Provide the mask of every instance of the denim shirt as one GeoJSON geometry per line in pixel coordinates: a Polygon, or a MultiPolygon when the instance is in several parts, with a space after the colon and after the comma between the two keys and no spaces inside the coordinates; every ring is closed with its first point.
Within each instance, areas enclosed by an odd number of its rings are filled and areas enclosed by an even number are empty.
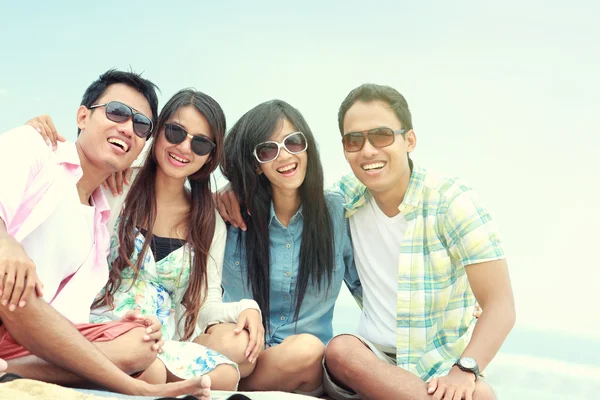
{"type": "MultiPolygon", "coordinates": [[[[272,203],[269,220],[270,252],[270,331],[265,332],[265,342],[267,346],[279,344],[288,336],[303,333],[308,333],[316,336],[325,344],[333,337],[332,321],[335,303],[344,279],[353,295],[359,295],[361,289],[354,261],[348,221],[344,216],[344,198],[338,193],[326,192],[325,196],[333,223],[335,264],[330,286],[321,285],[321,291],[309,283],[301,307],[296,326],[294,319],[296,305],[295,301],[298,277],[303,224],[302,206],[291,220],[287,228],[278,221],[272,203]]],[[[229,225],[223,266],[222,283],[224,293],[223,302],[238,301],[244,298],[252,298],[251,290],[248,286],[246,253],[245,248],[245,232],[229,225]],[[241,234],[241,250],[238,246],[238,239],[241,234]]]]}

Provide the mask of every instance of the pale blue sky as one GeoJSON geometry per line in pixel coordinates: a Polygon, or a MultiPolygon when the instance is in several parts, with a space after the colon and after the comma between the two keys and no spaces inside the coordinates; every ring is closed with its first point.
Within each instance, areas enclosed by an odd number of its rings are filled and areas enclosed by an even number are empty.
{"type": "Polygon", "coordinates": [[[489,4],[479,1],[423,1],[419,2],[381,1],[307,1],[291,3],[278,1],[166,2],[159,5],[149,1],[106,1],[100,2],[0,2],[0,133],[42,113],[51,114],[63,135],[75,139],[75,112],[85,87],[108,67],[132,68],[158,84],[162,90],[161,105],[178,89],[191,86],[209,93],[223,105],[230,127],[241,114],[263,100],[279,97],[301,109],[315,133],[321,149],[328,184],[349,170],[342,153],[336,117],[338,106],[349,90],[366,81],[392,85],[405,95],[411,108],[419,145],[412,159],[426,167],[461,177],[475,187],[500,224],[506,244],[518,308],[518,325],[600,338],[596,296],[600,272],[598,249],[600,221],[596,186],[600,165],[596,153],[600,147],[600,49],[599,3],[594,1],[505,1],[489,4]]]}

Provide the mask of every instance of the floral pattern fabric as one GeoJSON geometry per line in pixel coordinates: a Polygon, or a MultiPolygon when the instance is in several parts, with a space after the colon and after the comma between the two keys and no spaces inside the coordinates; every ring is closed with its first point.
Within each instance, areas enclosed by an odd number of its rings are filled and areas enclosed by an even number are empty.
{"type": "MultiPolygon", "coordinates": [[[[114,297],[115,309],[104,307],[92,311],[90,322],[97,323],[118,320],[128,312],[137,309],[143,314],[156,316],[162,325],[162,333],[164,342],[163,351],[158,357],[170,372],[182,379],[187,379],[207,374],[221,364],[237,365],[218,352],[193,342],[179,341],[183,331],[183,321],[178,321],[185,312],[185,308],[180,304],[188,287],[193,250],[186,244],[159,261],[155,261],[153,253],[149,247],[141,266],[139,274],[133,285],[135,274],[132,268],[127,268],[122,271],[122,282],[114,297]]],[[[136,228],[136,235],[131,262],[135,265],[142,248],[145,238],[136,228]]],[[[117,235],[112,235],[109,259],[111,265],[118,256],[119,244],[117,235]]],[[[192,339],[202,333],[197,326],[192,339]]]]}

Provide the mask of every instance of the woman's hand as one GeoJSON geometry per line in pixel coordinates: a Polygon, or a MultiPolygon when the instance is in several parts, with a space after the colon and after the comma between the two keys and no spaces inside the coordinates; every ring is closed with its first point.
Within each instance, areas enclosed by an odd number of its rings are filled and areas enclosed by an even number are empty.
{"type": "Polygon", "coordinates": [[[234,330],[234,334],[238,334],[245,329],[249,332],[249,343],[245,355],[250,363],[254,363],[258,357],[264,346],[264,335],[265,331],[262,322],[261,313],[255,309],[247,309],[239,314],[238,321],[234,330]]]}
{"type": "Polygon", "coordinates": [[[41,115],[30,120],[25,123],[31,126],[38,131],[48,145],[52,145],[53,149],[56,150],[58,141],[65,142],[66,140],[63,136],[58,133],[49,115],[41,115]]]}

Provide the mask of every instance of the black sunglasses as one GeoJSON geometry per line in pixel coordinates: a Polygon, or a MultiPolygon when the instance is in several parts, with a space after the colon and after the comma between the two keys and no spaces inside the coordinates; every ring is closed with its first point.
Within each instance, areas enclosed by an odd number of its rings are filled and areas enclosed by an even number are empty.
{"type": "Polygon", "coordinates": [[[362,149],[367,139],[368,139],[372,146],[376,148],[381,148],[389,146],[394,143],[396,134],[404,134],[407,130],[394,130],[384,127],[358,132],[350,132],[343,135],[342,140],[345,152],[357,152],[362,149]]]}
{"type": "Polygon", "coordinates": [[[285,148],[288,153],[293,154],[298,154],[307,150],[307,142],[306,138],[302,132],[293,132],[286,136],[281,143],[274,141],[268,141],[258,144],[254,149],[253,154],[259,163],[266,163],[274,160],[279,156],[281,147],[285,148]]]}
{"type": "Polygon", "coordinates": [[[199,156],[204,156],[210,153],[217,145],[205,137],[200,135],[196,136],[189,134],[184,128],[179,125],[170,123],[165,123],[165,137],[169,143],[176,145],[182,143],[187,137],[191,138],[191,148],[194,153],[199,156]]]}
{"type": "Polygon", "coordinates": [[[153,124],[152,120],[143,114],[136,111],[131,107],[119,101],[112,101],[108,103],[93,105],[87,108],[92,109],[102,107],[106,107],[105,109],[106,117],[113,122],[121,123],[126,121],[132,117],[133,125],[133,129],[137,136],[141,138],[147,138],[153,130],[153,124]]]}

